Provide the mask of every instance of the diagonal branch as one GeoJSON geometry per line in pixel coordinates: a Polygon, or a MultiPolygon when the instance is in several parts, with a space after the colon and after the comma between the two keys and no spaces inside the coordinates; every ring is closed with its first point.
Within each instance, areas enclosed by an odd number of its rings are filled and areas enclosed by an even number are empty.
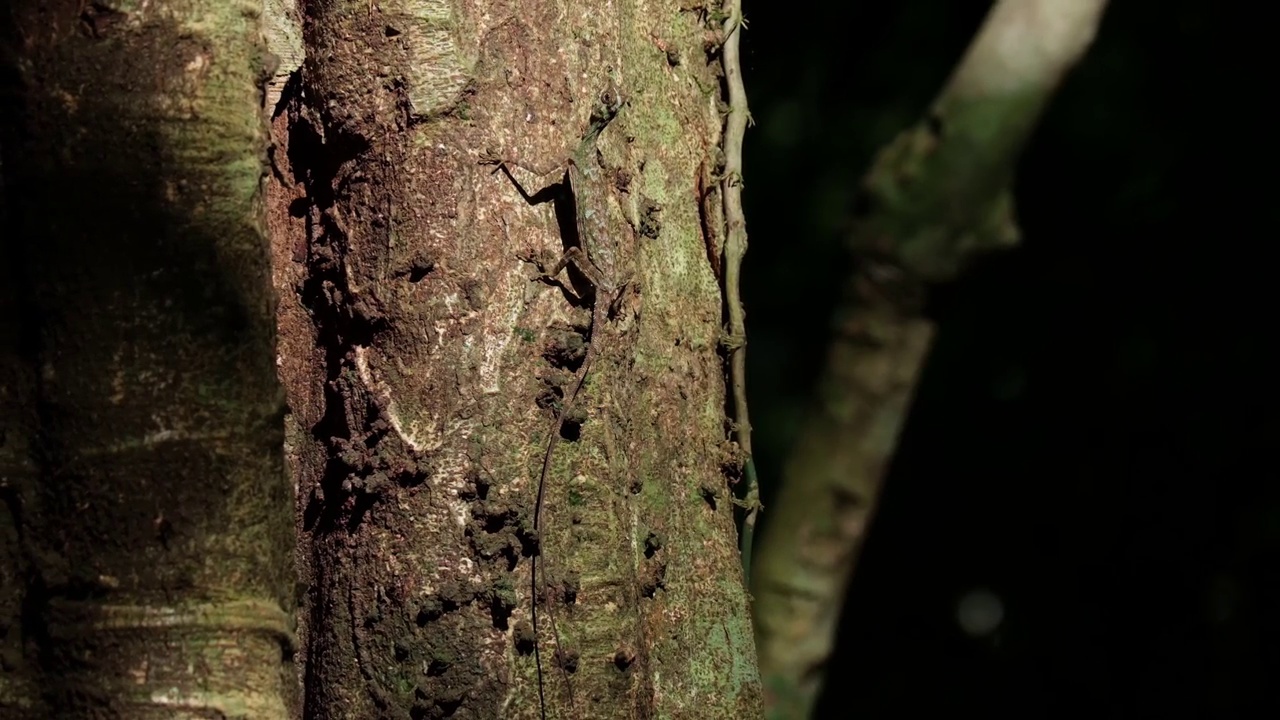
{"type": "Polygon", "coordinates": [[[762,541],[752,580],[759,661],[771,718],[806,718],[821,691],[823,666],[830,657],[845,593],[931,341],[933,327],[922,311],[928,286],[954,279],[978,253],[1012,246],[1019,239],[1009,190],[1016,163],[1042,112],[1068,72],[1084,54],[1095,34],[1107,0],[999,0],[927,116],[884,148],[866,176],[850,243],[856,266],[837,311],[816,401],[784,470],[781,488],[762,541]]]}

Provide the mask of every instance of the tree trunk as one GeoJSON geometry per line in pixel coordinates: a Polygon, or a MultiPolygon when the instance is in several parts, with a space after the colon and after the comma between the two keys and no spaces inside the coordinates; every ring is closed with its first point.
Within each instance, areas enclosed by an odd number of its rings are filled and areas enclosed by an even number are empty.
{"type": "Polygon", "coordinates": [[[716,252],[722,231],[705,211],[721,129],[718,60],[703,42],[718,21],[699,7],[578,2],[315,2],[303,9],[307,62],[276,126],[288,150],[276,152],[280,172],[271,205],[280,307],[282,370],[292,409],[286,443],[300,485],[301,560],[310,591],[304,602],[307,718],[438,717],[496,718],[751,717],[759,714],[758,682],[726,478],[734,457],[726,442],[724,367],[717,352],[722,314],[716,252]],[[537,268],[577,244],[622,290],[573,270],[544,279],[537,268]],[[594,142],[581,142],[604,109],[620,98],[626,103],[594,142]],[[510,179],[485,161],[497,158],[535,198],[558,196],[556,203],[528,204],[510,179]],[[573,203],[554,186],[574,175],[573,203]],[[574,403],[588,347],[595,355],[574,403]],[[591,299],[609,304],[592,326],[591,299]]]}
{"type": "Polygon", "coordinates": [[[25,568],[26,659],[39,661],[50,717],[285,718],[292,693],[281,647],[289,643],[292,601],[290,501],[282,454],[282,400],[274,368],[274,317],[260,195],[264,144],[260,81],[265,73],[258,4],[217,0],[87,3],[14,0],[1,17],[6,68],[0,131],[9,214],[5,256],[31,289],[19,297],[31,337],[5,329],[4,380],[22,382],[13,411],[6,401],[5,469],[29,463],[15,487],[1,487],[16,528],[0,539],[0,550],[17,541],[25,568]],[[9,363],[28,367],[10,375],[9,363]]]}

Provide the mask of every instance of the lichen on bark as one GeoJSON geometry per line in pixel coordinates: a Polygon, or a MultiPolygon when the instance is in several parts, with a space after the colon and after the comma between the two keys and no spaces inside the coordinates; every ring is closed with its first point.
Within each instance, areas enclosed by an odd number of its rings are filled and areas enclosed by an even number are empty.
{"type": "Polygon", "coordinates": [[[703,48],[707,16],[696,8],[567,2],[461,2],[439,5],[425,24],[420,5],[308,4],[303,93],[288,110],[289,177],[296,184],[293,240],[275,245],[291,268],[280,277],[282,343],[301,348],[313,337],[319,350],[285,375],[302,443],[295,451],[306,556],[307,712],[315,718],[415,713],[521,718],[560,717],[743,717],[759,706],[750,629],[720,451],[725,436],[723,367],[716,352],[721,302],[700,226],[697,186],[718,141],[715,64],[703,48]],[[605,325],[587,332],[589,284],[573,274],[544,282],[531,260],[561,253],[570,234],[550,204],[530,206],[484,159],[502,157],[531,192],[561,180],[559,171],[541,177],[518,166],[561,166],[581,139],[602,93],[611,89],[630,102],[598,141],[595,161],[610,182],[592,210],[604,213],[633,278],[605,325]],[[546,443],[587,341],[599,351],[567,434],[552,459],[543,532],[533,533],[532,516],[546,443]],[[422,86],[424,42],[466,82],[422,86]],[[546,585],[530,587],[530,557],[539,551],[546,585]],[[539,635],[532,634],[530,608],[539,595],[539,635]]]}

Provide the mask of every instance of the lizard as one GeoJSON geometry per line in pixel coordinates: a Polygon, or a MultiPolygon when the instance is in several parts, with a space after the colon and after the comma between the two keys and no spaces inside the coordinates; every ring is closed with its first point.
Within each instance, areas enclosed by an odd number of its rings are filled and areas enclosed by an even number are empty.
{"type": "MultiPolygon", "coordinates": [[[[540,652],[538,648],[538,559],[542,553],[541,543],[545,498],[554,456],[566,419],[574,414],[578,398],[598,351],[600,330],[604,327],[609,309],[620,295],[628,281],[616,282],[611,274],[616,268],[616,258],[608,238],[607,215],[602,205],[607,195],[595,158],[596,143],[600,135],[625,104],[611,91],[602,96],[600,106],[592,113],[589,128],[567,160],[565,180],[554,188],[552,198],[543,190],[531,196],[511,174],[504,160],[486,160],[504,172],[527,202],[532,205],[554,198],[567,202],[572,209],[576,243],[570,242],[559,261],[549,270],[538,263],[543,278],[555,278],[571,263],[592,285],[589,336],[584,358],[553,422],[543,457],[534,507],[533,530],[539,541],[539,549],[531,558],[532,620],[541,709],[544,718],[546,708],[540,652]]],[[[565,681],[571,707],[575,704],[566,671],[565,681]]],[[[553,612],[550,616],[553,634],[559,643],[553,612]]],[[[525,168],[541,175],[535,168],[525,168]]]]}

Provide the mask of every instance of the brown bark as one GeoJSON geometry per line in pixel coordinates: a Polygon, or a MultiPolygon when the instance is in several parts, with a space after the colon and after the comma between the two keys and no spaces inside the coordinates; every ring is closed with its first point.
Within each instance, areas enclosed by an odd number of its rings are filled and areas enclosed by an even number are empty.
{"type": "MultiPolygon", "coordinates": [[[[306,61],[300,89],[275,127],[288,147],[270,203],[280,292],[281,367],[292,409],[287,440],[298,483],[303,565],[310,590],[304,602],[307,718],[468,716],[473,718],[750,717],[758,713],[758,686],[724,468],[726,427],[723,366],[718,351],[721,297],[708,255],[699,187],[708,187],[719,131],[717,63],[703,47],[709,15],[675,3],[471,2],[308,3],[304,13],[306,61]],[[576,223],[545,205],[528,206],[504,175],[481,163],[487,157],[560,168],[586,132],[592,110],[607,91],[629,102],[604,132],[590,160],[610,182],[583,212],[603,213],[621,272],[632,279],[603,326],[588,330],[590,284],[574,274],[543,282],[530,258],[562,253],[576,223]],[[599,352],[551,464],[541,534],[531,526],[545,448],[588,341],[599,352]],[[530,558],[539,552],[539,634],[531,630],[530,558]]],[[[530,192],[561,180],[513,170],[530,192]]]]}

